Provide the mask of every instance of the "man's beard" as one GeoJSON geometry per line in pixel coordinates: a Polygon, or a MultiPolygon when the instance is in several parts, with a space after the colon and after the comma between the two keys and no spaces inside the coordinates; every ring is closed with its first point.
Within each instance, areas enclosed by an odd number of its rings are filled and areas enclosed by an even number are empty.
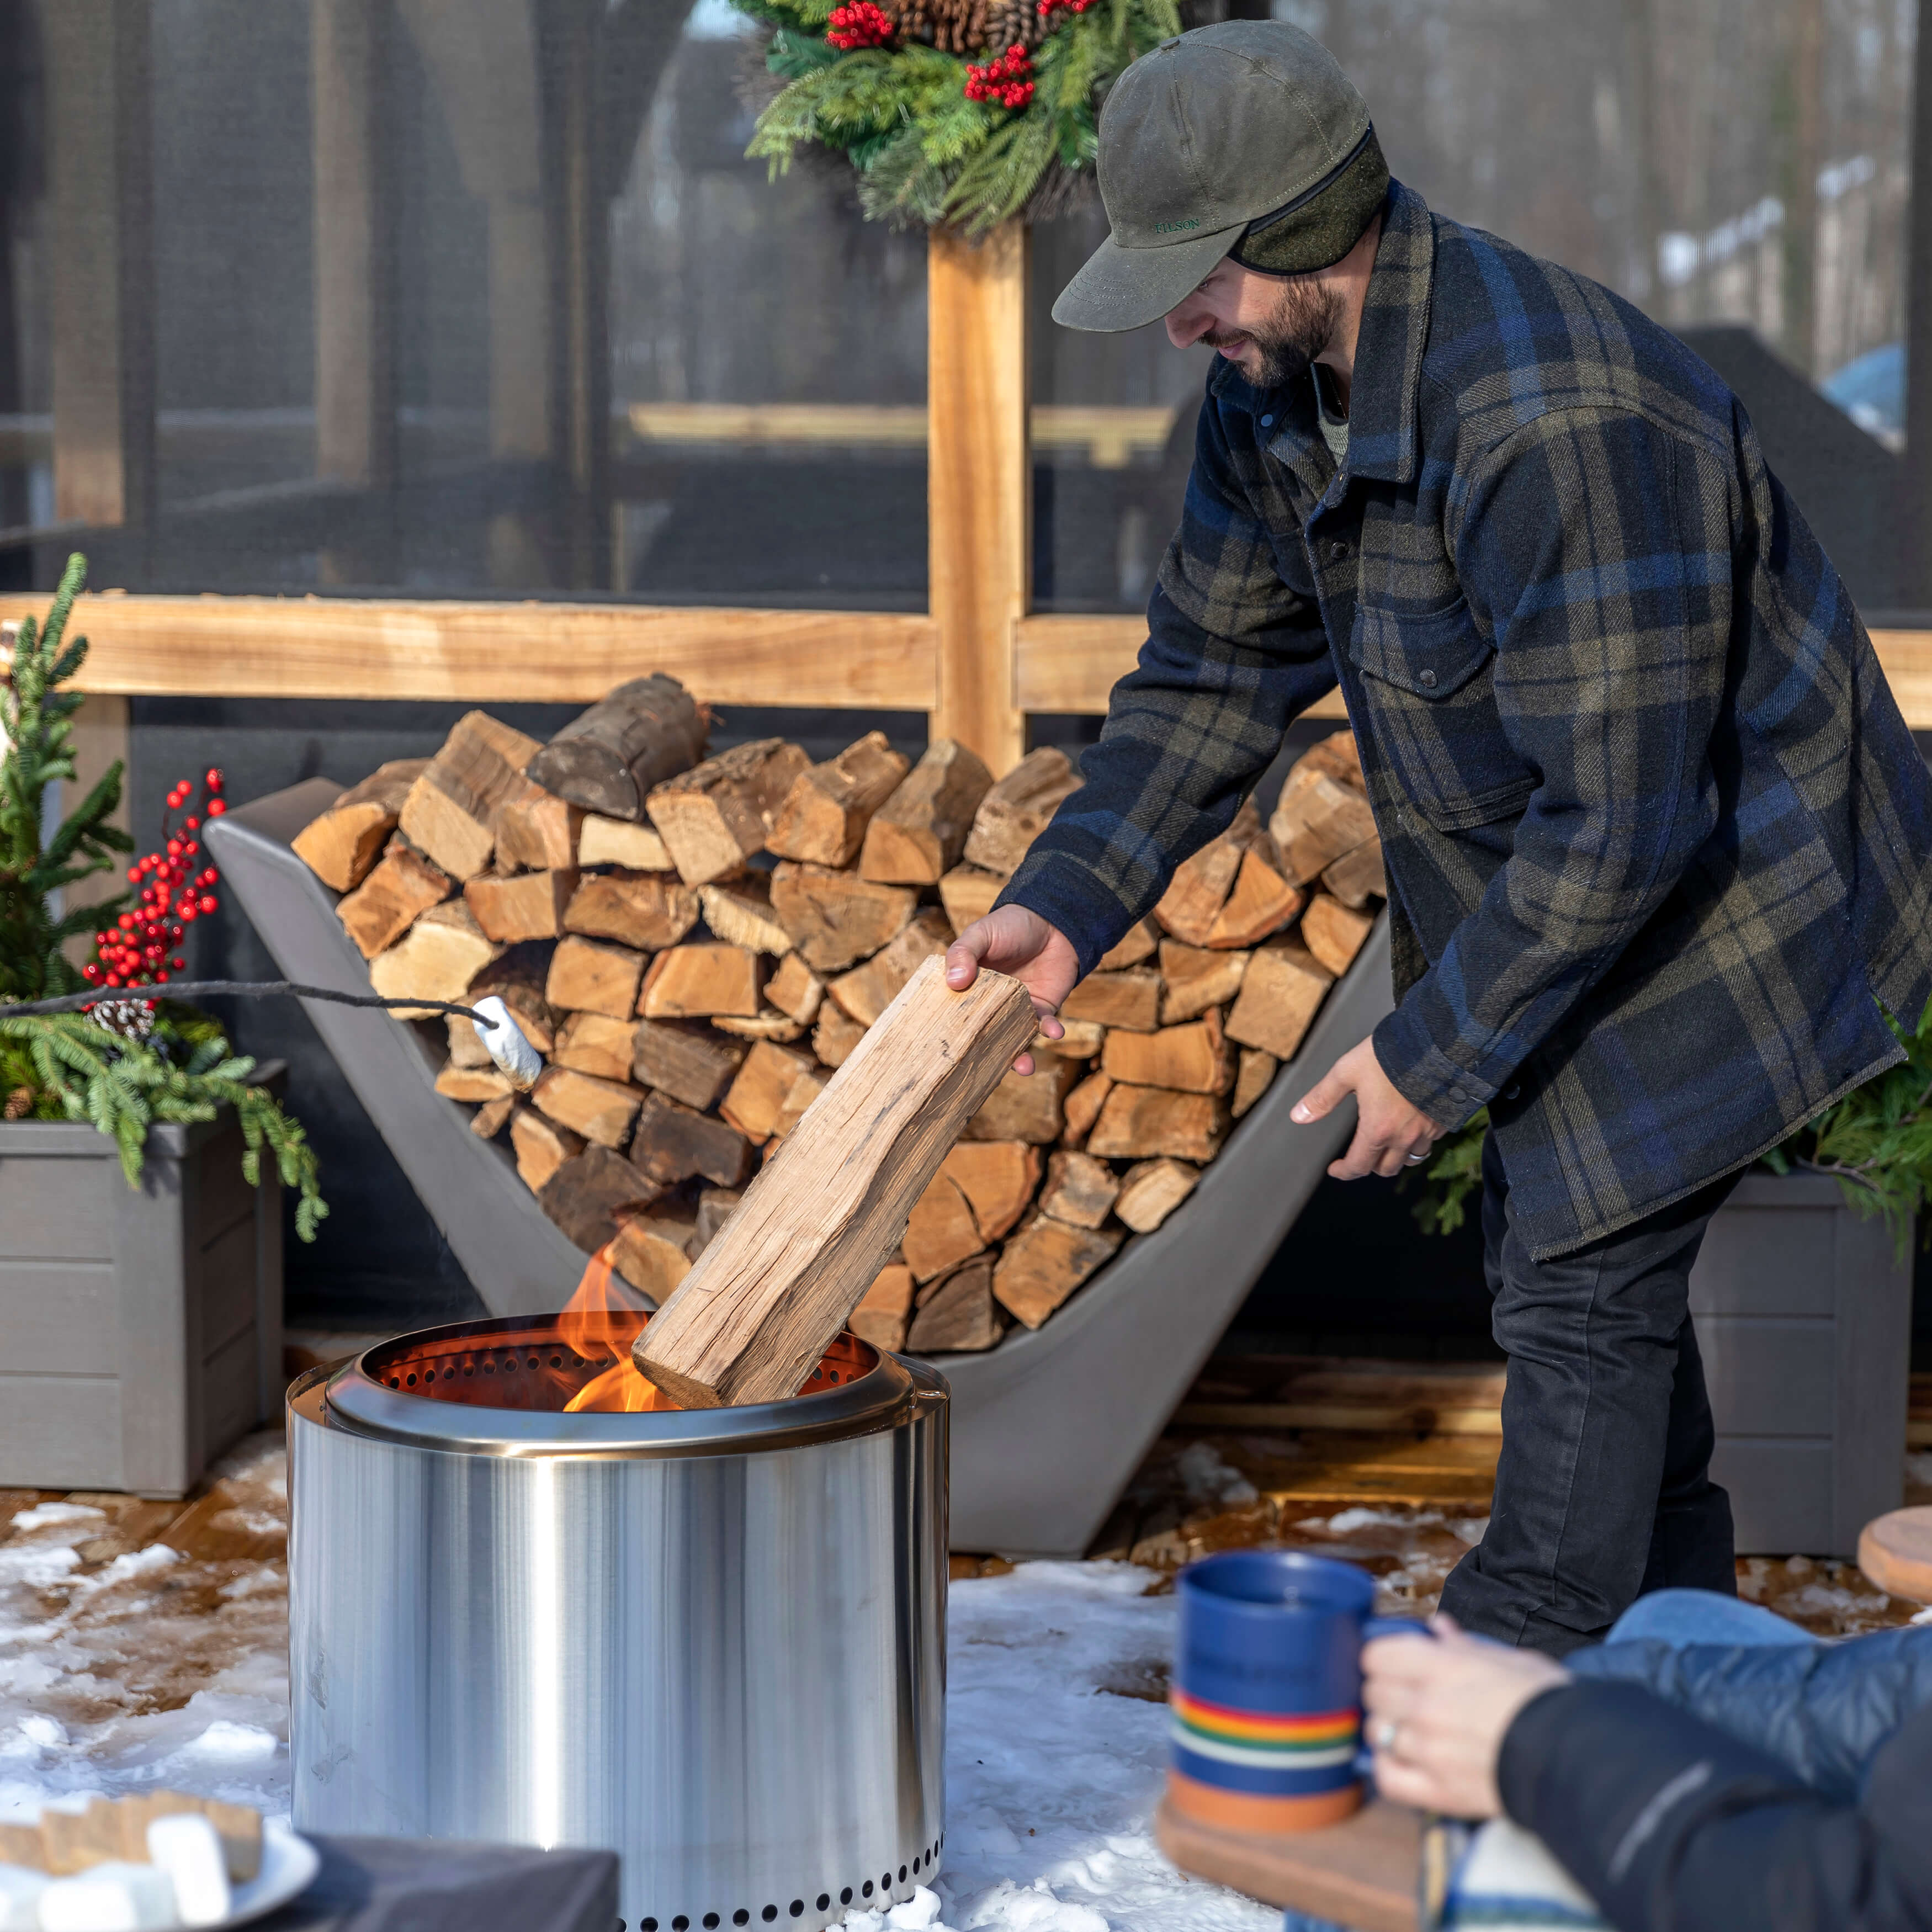
{"type": "Polygon", "coordinates": [[[1279,388],[1306,374],[1315,358],[1327,347],[1342,322],[1345,308],[1340,290],[1312,278],[1294,278],[1284,283],[1278,303],[1267,319],[1248,331],[1213,331],[1203,338],[1212,348],[1238,349],[1249,344],[1258,352],[1258,365],[1250,368],[1243,358],[1244,373],[1258,388],[1279,388]]]}

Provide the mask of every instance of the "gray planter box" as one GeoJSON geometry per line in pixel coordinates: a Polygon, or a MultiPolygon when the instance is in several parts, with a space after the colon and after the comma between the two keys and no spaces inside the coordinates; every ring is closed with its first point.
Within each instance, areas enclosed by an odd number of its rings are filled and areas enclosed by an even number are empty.
{"type": "MultiPolygon", "coordinates": [[[[235,1115],[226,1108],[212,1121],[152,1127],[141,1189],[128,1187],[112,1142],[86,1123],[0,1123],[0,1487],[125,1490],[166,1498],[185,1495],[208,1465],[242,1435],[280,1412],[283,1240],[279,1188],[265,1150],[263,1186],[251,1190],[242,1177],[242,1136],[235,1115]]],[[[263,1081],[280,1080],[279,1062],[261,1069],[263,1081]]]]}
{"type": "Polygon", "coordinates": [[[1712,1474],[1731,1492],[1739,1552],[1853,1556],[1862,1526],[1903,1502],[1912,1275],[1910,1258],[1900,1262],[1886,1225],[1850,1209],[1836,1181],[1821,1176],[1750,1174],[1711,1224],[1689,1288],[1719,1438],[1712,1474]]]}

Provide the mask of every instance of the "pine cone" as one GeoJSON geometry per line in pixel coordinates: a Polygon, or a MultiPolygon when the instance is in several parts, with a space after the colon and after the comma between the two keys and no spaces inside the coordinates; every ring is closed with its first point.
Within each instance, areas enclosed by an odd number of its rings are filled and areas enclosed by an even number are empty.
{"type": "Polygon", "coordinates": [[[987,0],[986,45],[993,50],[1000,51],[1018,44],[1030,51],[1038,46],[1043,34],[1036,0],[987,0]]]}

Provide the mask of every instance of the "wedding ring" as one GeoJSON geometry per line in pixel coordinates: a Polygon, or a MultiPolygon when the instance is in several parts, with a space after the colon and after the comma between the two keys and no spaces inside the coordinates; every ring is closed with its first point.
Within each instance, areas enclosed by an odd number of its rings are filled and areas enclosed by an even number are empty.
{"type": "Polygon", "coordinates": [[[1371,1736],[1372,1747],[1378,1752],[1390,1753],[1393,1751],[1399,1732],[1399,1726],[1394,1720],[1384,1719],[1378,1723],[1371,1736]]]}
{"type": "Polygon", "coordinates": [[[1429,1158],[1428,1154],[1413,1154],[1406,1157],[1406,1165],[1412,1166],[1424,1164],[1429,1158]]]}

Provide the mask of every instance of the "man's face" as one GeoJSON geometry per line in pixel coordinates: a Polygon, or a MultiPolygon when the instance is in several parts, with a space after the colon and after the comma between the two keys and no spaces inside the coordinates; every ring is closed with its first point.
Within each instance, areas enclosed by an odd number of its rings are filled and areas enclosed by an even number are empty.
{"type": "Polygon", "coordinates": [[[1325,272],[1282,278],[1260,274],[1225,258],[1203,283],[1165,317],[1167,332],[1177,348],[1203,340],[1238,366],[1248,381],[1258,388],[1275,388],[1306,373],[1310,364],[1330,344],[1344,319],[1346,304],[1342,290],[1325,272]]]}

